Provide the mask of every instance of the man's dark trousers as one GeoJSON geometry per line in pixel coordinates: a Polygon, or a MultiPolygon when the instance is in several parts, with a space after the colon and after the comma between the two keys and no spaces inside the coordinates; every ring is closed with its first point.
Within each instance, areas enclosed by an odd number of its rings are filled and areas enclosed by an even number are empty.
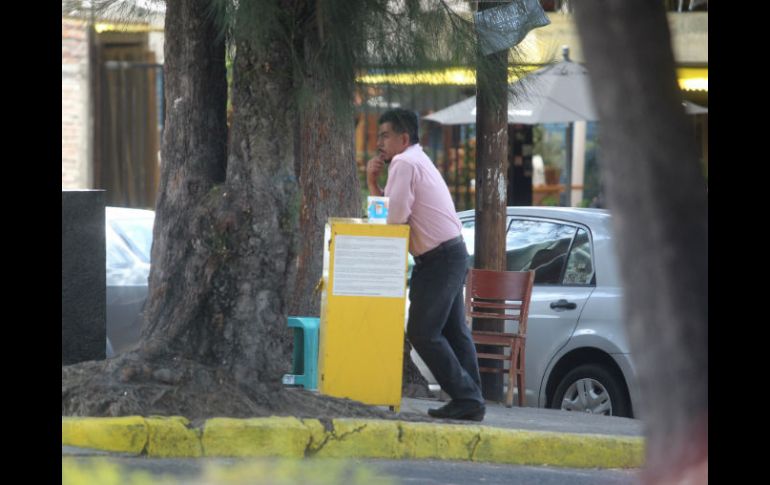
{"type": "Polygon", "coordinates": [[[430,370],[443,390],[454,400],[472,400],[483,403],[478,366],[477,356],[469,329],[465,323],[463,290],[468,264],[468,254],[464,242],[460,240],[453,243],[446,243],[416,258],[411,278],[409,295],[410,303],[407,330],[409,341],[430,370]]]}

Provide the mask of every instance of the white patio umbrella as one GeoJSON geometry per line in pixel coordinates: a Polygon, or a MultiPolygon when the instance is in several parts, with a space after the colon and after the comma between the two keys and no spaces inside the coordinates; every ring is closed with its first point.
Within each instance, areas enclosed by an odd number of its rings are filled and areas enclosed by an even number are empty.
{"type": "MultiPolygon", "coordinates": [[[[569,60],[567,47],[563,52],[564,60],[531,73],[522,78],[510,87],[517,93],[515,98],[509,93],[508,110],[508,122],[523,124],[562,123],[578,121],[593,121],[598,118],[593,103],[587,71],[584,67],[569,60]]],[[[437,122],[446,125],[471,124],[476,122],[476,96],[464,100],[424,117],[424,119],[437,122]]]]}
{"type": "MultiPolygon", "coordinates": [[[[528,98],[515,101],[509,101],[508,108],[508,124],[525,124],[558,123],[585,120],[594,120],[595,116],[592,111],[583,115],[554,102],[550,103],[540,102],[543,98],[535,99],[535,95],[528,98]]],[[[476,124],[476,95],[424,117],[424,119],[437,122],[444,125],[476,124]]]]}
{"type": "MultiPolygon", "coordinates": [[[[591,94],[589,77],[586,68],[569,60],[569,49],[565,46],[563,50],[563,60],[528,74],[511,86],[516,95],[509,94],[508,107],[508,122],[520,124],[568,123],[566,172],[567,186],[571,186],[572,169],[573,121],[594,121],[598,119],[591,94]]],[[[476,96],[467,99],[424,117],[424,119],[447,125],[476,123],[476,96]]],[[[568,189],[566,196],[568,200],[571,193],[568,189]]]]}
{"type": "Polygon", "coordinates": [[[424,117],[424,119],[436,122],[446,125],[472,124],[476,123],[476,96],[471,97],[442,109],[424,117]]]}

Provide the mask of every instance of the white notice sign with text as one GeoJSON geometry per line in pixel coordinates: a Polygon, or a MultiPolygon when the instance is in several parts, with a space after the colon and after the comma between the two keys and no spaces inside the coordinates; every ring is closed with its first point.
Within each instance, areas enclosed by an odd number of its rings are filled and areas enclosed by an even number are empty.
{"type": "Polygon", "coordinates": [[[339,236],[335,237],[333,280],[333,296],[359,296],[404,297],[406,274],[406,238],[359,236],[339,236]]]}

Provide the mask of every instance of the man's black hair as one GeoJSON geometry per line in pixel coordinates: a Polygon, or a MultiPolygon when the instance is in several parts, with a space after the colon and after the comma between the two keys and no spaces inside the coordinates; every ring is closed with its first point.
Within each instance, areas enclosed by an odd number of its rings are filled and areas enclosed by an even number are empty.
{"type": "Polygon", "coordinates": [[[381,124],[389,122],[396,133],[409,133],[410,144],[415,144],[419,142],[418,127],[418,119],[416,113],[412,111],[400,108],[396,108],[387,111],[380,116],[379,120],[379,124],[381,124]]]}

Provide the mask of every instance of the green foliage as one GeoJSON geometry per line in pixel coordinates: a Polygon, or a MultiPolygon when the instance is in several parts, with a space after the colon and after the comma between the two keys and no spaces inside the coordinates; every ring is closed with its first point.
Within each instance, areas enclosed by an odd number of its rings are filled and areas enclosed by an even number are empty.
{"type": "Polygon", "coordinates": [[[554,136],[548,133],[543,125],[535,125],[533,128],[533,153],[541,155],[545,167],[563,167],[566,159],[566,147],[564,137],[554,136]]]}
{"type": "Polygon", "coordinates": [[[557,206],[559,205],[559,201],[557,197],[553,195],[548,195],[542,199],[540,203],[540,205],[545,206],[557,206]]]}
{"type": "MultiPolygon", "coordinates": [[[[330,96],[338,116],[349,115],[355,84],[355,76],[361,69],[374,68],[384,73],[409,70],[437,69],[452,66],[477,66],[480,82],[495,63],[490,57],[478,56],[476,31],[470,12],[457,13],[446,0],[210,0],[208,14],[218,28],[218,34],[227,38],[230,65],[240,40],[269,49],[276,41],[291,45],[295,94],[293,101],[301,106],[318,94],[309,80],[324,79],[324,85],[333,87],[332,92],[321,94],[330,96]]],[[[149,0],[149,8],[118,0],[62,0],[62,15],[97,16],[108,15],[115,19],[135,20],[157,15],[164,0],[149,0]]],[[[524,74],[520,67],[522,57],[515,47],[509,51],[508,62],[515,74],[524,74]]],[[[467,4],[474,10],[479,2],[468,0],[467,4]]]]}
{"type": "Polygon", "coordinates": [[[161,14],[165,0],[147,0],[141,3],[133,1],[115,0],[62,0],[62,16],[83,18],[110,19],[125,22],[138,22],[149,21],[161,14]]]}
{"type": "MultiPolygon", "coordinates": [[[[296,93],[294,100],[300,106],[319,94],[314,89],[313,80],[324,79],[324,85],[333,87],[332,92],[322,94],[330,96],[339,115],[349,114],[357,71],[366,68],[375,68],[383,73],[408,70],[436,69],[451,66],[478,66],[479,73],[487,69],[491,61],[486,57],[477,58],[477,41],[475,29],[471,15],[454,12],[444,0],[297,0],[293,2],[274,0],[213,0],[211,12],[223,34],[227,35],[232,49],[233,39],[249,39],[260,45],[270,46],[272,42],[286,42],[291,46],[296,93]]],[[[520,56],[513,48],[509,54],[515,67],[520,56]]]]}

